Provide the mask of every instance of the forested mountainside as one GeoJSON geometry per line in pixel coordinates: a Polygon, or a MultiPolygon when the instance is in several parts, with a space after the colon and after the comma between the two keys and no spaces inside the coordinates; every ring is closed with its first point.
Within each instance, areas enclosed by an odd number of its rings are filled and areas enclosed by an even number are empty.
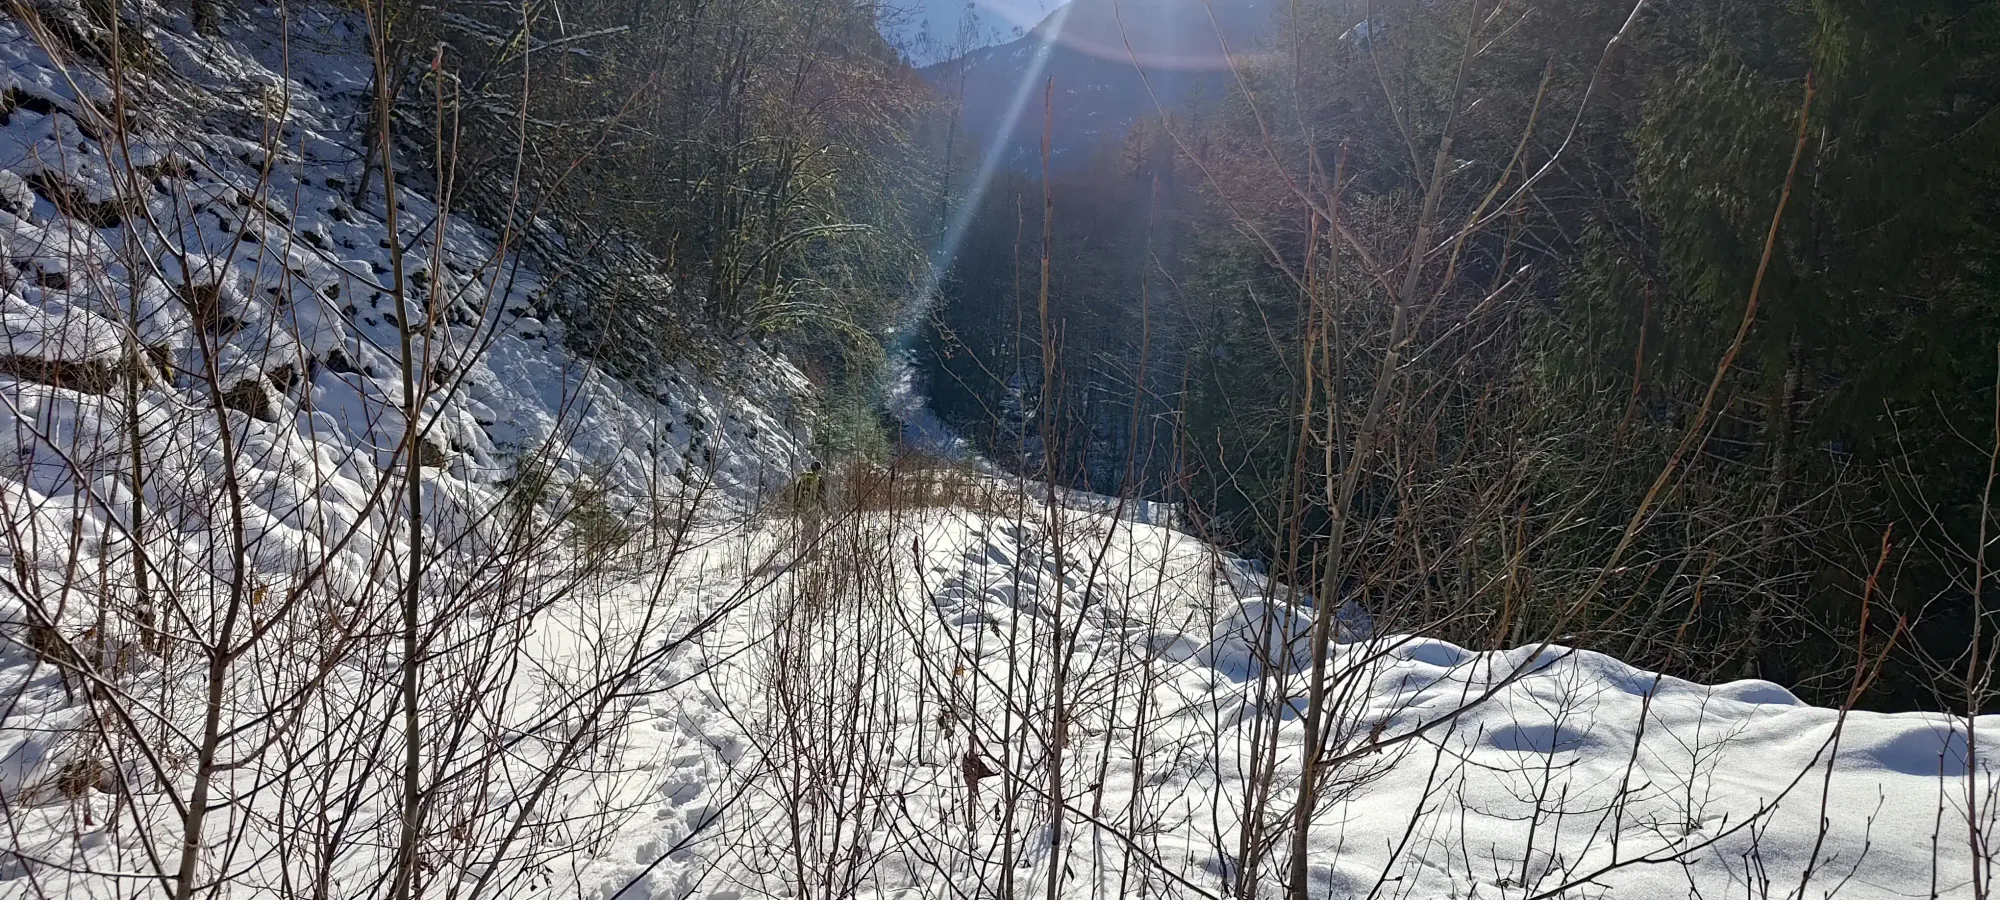
{"type": "Polygon", "coordinates": [[[1825,702],[1848,690],[1840,662],[1859,641],[1894,646],[1870,704],[1959,707],[1990,648],[1984,584],[2000,309],[1992,267],[2000,65],[1993,8],[1965,2],[1322,2],[1275,9],[1272,36],[1225,73],[1228,92],[1099,130],[1064,115],[1079,81],[1054,71],[1054,161],[1040,180],[1041,94],[1030,96],[1011,144],[1016,165],[983,195],[945,279],[925,358],[938,411],[993,455],[1067,482],[1185,504],[1210,538],[1274,561],[1291,578],[1324,580],[1329,551],[1347,591],[1473,644],[1499,646],[1556,623],[1576,642],[1693,678],[1770,677],[1825,702]]]}
{"type": "Polygon", "coordinates": [[[1029,32],[1009,42],[976,49],[923,68],[955,124],[1014,171],[1037,171],[1045,114],[1053,120],[1051,163],[1062,170],[1087,168],[1141,119],[1175,109],[1199,110],[1219,103],[1228,88],[1231,50],[1248,59],[1265,47],[1276,25],[1272,6],[1262,0],[1228,0],[1212,4],[1191,0],[1079,0],[1059,6],[1029,32]],[[1043,89],[1052,83],[1053,91],[1045,110],[1043,89]]]}

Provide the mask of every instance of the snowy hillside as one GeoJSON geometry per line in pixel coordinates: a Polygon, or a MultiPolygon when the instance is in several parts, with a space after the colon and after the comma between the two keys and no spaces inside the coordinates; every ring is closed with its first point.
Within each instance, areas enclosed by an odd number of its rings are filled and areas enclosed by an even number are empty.
{"type": "MultiPolygon", "coordinates": [[[[664,570],[583,601],[558,603],[519,645],[528,669],[622,679],[615,727],[598,735],[537,835],[503,864],[460,861],[505,836],[483,828],[478,798],[461,796],[437,839],[437,886],[471,895],[647,898],[1044,896],[1054,874],[1060,898],[1238,896],[1246,853],[1256,856],[1249,894],[1278,897],[1303,735],[1298,715],[1309,617],[1247,562],[1217,553],[1191,536],[1107,512],[1047,509],[1008,482],[960,473],[947,490],[875,493],[875,511],[735,526],[658,556],[664,570]],[[631,633],[648,635],[628,666],[596,649],[631,633]],[[1050,762],[1061,759],[1062,825],[1053,825],[1050,762]]],[[[1971,896],[1988,863],[1966,843],[1990,824],[1992,765],[1968,763],[1968,722],[1946,716],[1857,714],[1806,706],[1769,682],[1695,685],[1557,646],[1480,654],[1422,637],[1370,634],[1367,616],[1343,610],[1330,678],[1335,686],[1326,798],[1309,831],[1312,897],[1971,896]]],[[[6,896],[123,896],[150,865],[140,833],[101,820],[116,799],[93,795],[9,809],[21,861],[7,868],[6,896]]],[[[243,817],[223,896],[283,896],[322,865],[342,897],[377,894],[383,846],[360,837],[295,858],[274,848],[325,840],[328,825],[370,810],[281,809],[272,797],[266,814],[243,817]]],[[[525,728],[564,696],[559,690],[495,712],[525,728]]],[[[530,752],[500,764],[531,772],[542,761],[530,752]]]]}
{"type": "Polygon", "coordinates": [[[104,72],[86,65],[56,66],[18,20],[5,23],[7,113],[0,134],[6,253],[13,266],[4,321],[13,348],[7,374],[16,380],[30,419],[63,403],[82,403],[81,418],[101,413],[84,395],[111,393],[129,334],[152,362],[143,375],[149,412],[169,419],[201,404],[205,339],[225,397],[254,421],[245,437],[284,441],[296,435],[322,452],[389,451],[400,441],[397,346],[398,316],[420,333],[417,355],[431,362],[425,441],[441,482],[473,489],[508,477],[523,454],[544,453],[573,474],[588,470],[627,494],[690,466],[711,468],[719,488],[743,497],[797,467],[799,420],[785,421],[787,408],[810,387],[781,361],[751,349],[724,383],[686,368],[644,386],[612,381],[566,351],[537,262],[516,252],[524,238],[482,230],[405,183],[398,192],[410,310],[392,308],[392,262],[379,187],[357,202],[353,193],[364,180],[369,67],[360,20],[325,7],[306,7],[284,31],[224,23],[215,41],[154,29],[163,69],[132,75],[125,103],[133,128],[114,141],[105,134],[115,99],[104,72]]]}
{"type": "Polygon", "coordinates": [[[1012,40],[1034,27],[1059,5],[1053,0],[920,0],[881,4],[877,19],[878,27],[886,39],[917,67],[927,66],[964,53],[1012,40]]]}
{"type": "MultiPolygon", "coordinates": [[[[714,636],[669,662],[670,678],[698,686],[691,697],[652,703],[660,727],[633,743],[634,767],[665,773],[581,889],[623,896],[1043,896],[1057,871],[1057,897],[1221,897],[1236,894],[1246,848],[1264,844],[1250,894],[1277,897],[1302,735],[1298,712],[1307,614],[1273,599],[1252,567],[1171,530],[1073,510],[1053,518],[1004,490],[1017,510],[937,508],[841,521],[760,600],[739,608],[714,636]],[[1051,825],[1050,746],[1063,745],[1061,832],[1051,825]],[[987,774],[969,794],[964,760],[970,746],[987,774]],[[865,564],[828,559],[866,546],[865,564]],[[1068,741],[1052,741],[1049,723],[1061,720],[1068,741]]],[[[1851,713],[1808,707],[1769,682],[1695,685],[1557,646],[1481,654],[1429,639],[1357,632],[1348,617],[1330,674],[1338,688],[1327,799],[1310,832],[1313,897],[1969,896],[1989,861],[1967,852],[1967,803],[1982,830],[1991,810],[1991,763],[1967,764],[1967,722],[1939,716],[1851,713]]]]}
{"type": "MultiPolygon", "coordinates": [[[[731,520],[804,465],[813,387],[781,358],[744,344],[717,371],[667,363],[648,381],[615,380],[566,348],[547,262],[521,253],[522,235],[496,232],[437,202],[417,175],[399,184],[394,232],[365,130],[372,71],[362,18],[332,5],[226,18],[200,37],[183,7],[123,4],[119,35],[82,6],[53,5],[0,23],[0,252],[4,252],[0,397],[11,425],[2,436],[0,578],[0,788],[10,835],[0,866],[7,892],[40,892],[36,823],[100,792],[132,800],[105,815],[198,835],[270,797],[258,763],[315,702],[370,704],[399,666],[385,635],[398,595],[421,596],[426,659],[505,655],[551,604],[607,577],[609,546],[637,545],[672,523],[731,520]],[[423,566],[411,567],[399,504],[410,481],[404,435],[414,417],[425,536],[423,566]],[[136,767],[111,763],[144,734],[166,741],[136,767]],[[116,708],[123,725],[91,736],[89,724],[116,708]],[[112,44],[133,49],[122,72],[107,66],[112,44]],[[490,632],[484,647],[457,644],[473,626],[490,632]],[[406,371],[418,413],[405,411],[406,371]]],[[[442,706],[497,694],[460,667],[422,682],[442,706]]],[[[309,748],[322,766],[363,744],[309,748]]],[[[347,785],[358,795],[378,788],[366,763],[347,785]]],[[[203,859],[197,871],[228,879],[228,858],[203,859]]],[[[322,711],[318,724],[339,725],[346,713],[322,711]]]]}

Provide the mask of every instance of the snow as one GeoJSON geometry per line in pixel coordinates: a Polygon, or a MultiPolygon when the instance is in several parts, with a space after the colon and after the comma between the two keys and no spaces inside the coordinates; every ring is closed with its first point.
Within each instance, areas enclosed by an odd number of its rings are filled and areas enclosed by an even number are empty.
{"type": "MultiPolygon", "coordinates": [[[[1254,568],[1175,531],[1090,513],[1037,511],[1031,496],[1020,513],[987,516],[956,509],[842,525],[868,531],[895,578],[882,601],[822,612],[782,581],[669,668],[697,690],[652,704],[667,737],[633,745],[647,760],[676,759],[651,795],[657,825],[639,815],[577,885],[586,895],[638,897],[797,895],[789,854],[805,855],[814,878],[838,877],[840,860],[864,868],[860,896],[985,895],[1010,874],[1019,895],[1041,896],[1052,868],[1044,781],[1057,626],[1068,646],[1070,730],[1060,896],[1230,896],[1258,748],[1268,751],[1272,826],[1288,815],[1297,779],[1308,610],[1259,596],[1254,568]],[[970,827],[959,761],[969,734],[1000,773],[985,786],[970,827]],[[798,809],[798,792],[834,774],[852,781],[798,809]],[[662,861],[660,854],[712,812],[706,838],[662,861]],[[789,711],[845,698],[832,723],[789,711]],[[1018,777],[1020,802],[1010,820],[999,783],[1018,777]],[[886,701],[850,687],[865,682],[896,696],[886,701]],[[1050,547],[1057,534],[1070,544],[1060,564],[1050,547]],[[830,832],[799,838],[797,824],[830,832]]],[[[1670,897],[1754,895],[1971,896],[1964,799],[1990,797],[1992,761],[1967,757],[1967,721],[1943,715],[1848,713],[1805,706],[1778,685],[1750,680],[1708,687],[1637,670],[1599,654],[1552,646],[1480,653],[1426,638],[1344,630],[1332,666],[1336,764],[1310,838],[1312,896],[1511,897],[1550,896],[1670,897]]],[[[1278,896],[1281,870],[1267,861],[1257,895],[1278,896]]],[[[811,556],[792,565],[797,577],[817,579],[811,556]]],[[[1971,725],[1988,734],[2000,721],[1982,716],[1971,725]]]]}
{"type": "MultiPolygon", "coordinates": [[[[158,59],[127,74],[127,132],[113,136],[108,77],[84,59],[59,64],[15,16],[0,21],[0,330],[0,562],[0,822],[0,897],[54,890],[41,860],[77,857],[117,873],[175,833],[202,708],[197,660],[206,646],[230,646],[235,620],[269,638],[232,649],[223,752],[244,754],[217,780],[219,846],[268,853],[281,833],[231,816],[276,817],[313,805],[270,781],[280,755],[329,775],[377,818],[378,774],[342,768],[379,741],[364,715],[305,716],[286,691],[363,711],[395,668],[378,640],[404,539],[385,499],[402,480],[397,452],[404,436],[398,321],[411,325],[425,369],[421,492],[436,565],[426,576],[426,603],[479,595],[488,605],[432,614],[444,630],[480,620],[522,642],[543,627],[532,604],[574,593],[604,565],[483,570],[512,539],[568,547],[579,509],[615,523],[699,500],[705,521],[738,518],[803,465],[810,439],[809,383],[783,359],[747,344],[714,372],[673,365],[643,379],[616,380],[568,349],[544,268],[462,214],[438,209],[416,176],[401,186],[409,297],[398,309],[380,185],[357,201],[364,158],[365,31],[356,12],[327,5],[245,11],[214,39],[195,36],[184,6],[120,5],[158,59]],[[166,742],[151,764],[120,749],[114,778],[85,732],[112,708],[128,710],[166,742]],[[151,609],[171,619],[159,648],[139,618],[133,530],[143,508],[151,609]],[[546,485],[531,516],[513,517],[504,499],[527,472],[546,485]],[[102,657],[98,687],[51,666],[83,651],[102,657]],[[112,788],[131,798],[79,830],[77,816],[112,788]],[[280,753],[268,744],[304,733],[323,743],[280,753]],[[323,652],[340,666],[312,676],[298,668],[323,652]],[[145,475],[142,495],[130,479],[135,442],[145,475]]],[[[505,694],[521,717],[574,686],[551,674],[505,694]]],[[[82,897],[127,882],[79,876],[71,886],[82,897]]],[[[43,13],[84,22],[81,9],[50,4],[43,13]]],[[[356,865],[380,865],[371,851],[357,850],[356,865]]]]}
{"type": "MultiPolygon", "coordinates": [[[[571,476],[590,471],[636,495],[661,477],[698,465],[710,467],[721,490],[746,501],[799,465],[803,422],[786,422],[780,408],[807,386],[781,361],[751,347],[727,381],[671,370],[648,386],[611,381],[562,348],[562,323],[533,313],[544,290],[532,261],[500,250],[494,235],[453,214],[433,229],[439,211],[419,190],[406,185],[401,195],[412,273],[405,309],[394,309],[379,193],[358,204],[348,194],[361,177],[362,141],[352,128],[366,79],[358,19],[330,8],[306,7],[285,35],[249,29],[220,44],[187,37],[185,28],[153,28],[148,35],[174,64],[174,106],[144,107],[129,141],[107,143],[74,116],[100,122],[106,113],[78,98],[105,93],[101,73],[84,66],[58,67],[14,20],[0,28],[8,87],[19,97],[0,132],[0,217],[0,244],[11,264],[0,319],[14,357],[121,366],[126,333],[185,373],[202,372],[196,316],[219,320],[213,356],[225,386],[278,373],[301,386],[273,393],[279,421],[252,430],[338,429],[313,438],[339,452],[366,447],[380,456],[399,441],[402,415],[396,412],[396,320],[425,325],[424,295],[436,284],[439,324],[416,348],[461,387],[428,409],[435,437],[454,457],[448,476],[483,485],[506,477],[519,455],[544,449],[571,476]],[[125,154],[147,179],[143,211],[116,209],[125,154]],[[115,219],[136,211],[158,228],[77,218],[81,207],[115,219]],[[282,112],[281,140],[267,148],[259,139],[273,110],[282,112]],[[244,84],[260,95],[265,110],[240,116],[244,84]],[[180,298],[204,291],[213,296],[205,310],[180,298]],[[275,151],[268,183],[259,186],[260,168],[275,151]]],[[[152,385],[169,407],[200,403],[198,385],[185,375],[152,385]]]]}
{"type": "Polygon", "coordinates": [[[877,25],[884,38],[915,67],[921,68],[1018,38],[1061,4],[1050,0],[913,0],[881,4],[877,16],[877,25]]]}

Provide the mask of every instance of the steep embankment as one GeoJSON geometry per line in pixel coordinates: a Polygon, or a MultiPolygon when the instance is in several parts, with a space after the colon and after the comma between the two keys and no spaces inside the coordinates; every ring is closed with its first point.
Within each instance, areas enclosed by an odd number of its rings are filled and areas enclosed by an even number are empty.
{"type": "MultiPolygon", "coordinates": [[[[782,359],[749,345],[727,348],[727,363],[705,371],[667,360],[646,380],[613,379],[566,345],[554,295],[562,263],[520,253],[521,235],[485,227],[438,202],[435,186],[405,172],[390,225],[378,160],[363,137],[371,85],[366,28],[356,12],[332,5],[228,9],[207,35],[195,33],[185,7],[125,3],[117,34],[87,5],[50,4],[0,23],[0,332],[0,703],[0,876],[9,892],[65,894],[47,861],[109,849],[79,885],[125,893],[134,865],[164,877],[230,881],[246,859],[277,852],[273,828],[246,820],[341,806],[356,832],[327,846],[346,872],[383,869],[379,848],[394,838],[398,684],[407,636],[416,650],[421,729],[474,714],[519,740],[597,721],[612,679],[588,677],[590,654],[572,653],[533,674],[496,675],[551,624],[626,585],[610,554],[710,513],[739,512],[803,466],[813,387],[782,359]],[[424,555],[408,559],[405,375],[414,381],[424,555]],[[314,771],[334,793],[307,798],[290,779],[314,771]],[[536,719],[540,708],[583,712],[536,719]]],[[[435,791],[471,778],[494,803],[532,809],[539,789],[509,773],[432,772],[435,791]]],[[[443,726],[420,754],[438,766],[465,758],[466,731],[443,726]]],[[[646,641],[634,627],[587,646],[607,660],[646,641]]]]}
{"type": "Polygon", "coordinates": [[[371,81],[358,17],[311,5],[276,23],[223,23],[213,40],[186,34],[186,19],[163,18],[131,41],[150,50],[149,65],[129,67],[123,98],[115,98],[91,35],[44,34],[75,57],[59,65],[19,20],[2,23],[6,112],[0,127],[0,238],[11,267],[0,323],[12,343],[1,376],[19,422],[10,449],[21,485],[42,494],[82,492],[88,486],[59,476],[73,464],[122,447],[120,406],[138,343],[140,404],[147,445],[212,443],[214,388],[243,441],[281,445],[321,457],[326,469],[353,468],[359,489],[401,439],[399,316],[417,333],[415,353],[424,363],[426,480],[454,493],[506,482],[526,456],[603,482],[628,503],[665,477],[712,477],[717,489],[744,498],[796,467],[806,412],[790,410],[811,388],[781,360],[747,346],[731,352],[728,371],[703,374],[683,364],[644,384],[613,380],[565,348],[543,262],[520,254],[521,236],[499,234],[433,202],[421,185],[403,184],[398,192],[408,309],[394,309],[393,264],[380,187],[362,136],[371,81]],[[129,127],[109,126],[121,101],[129,127]]]}

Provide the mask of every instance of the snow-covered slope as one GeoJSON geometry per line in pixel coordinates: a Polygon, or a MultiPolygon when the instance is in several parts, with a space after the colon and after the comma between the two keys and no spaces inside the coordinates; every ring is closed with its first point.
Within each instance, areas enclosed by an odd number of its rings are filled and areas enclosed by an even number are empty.
{"type": "MultiPolygon", "coordinates": [[[[1173,530],[1069,510],[1052,520],[1027,499],[1027,509],[974,514],[961,508],[840,524],[768,594],[669,666],[702,690],[651,706],[666,726],[632,747],[663,774],[662,785],[585,880],[584,893],[654,898],[800,896],[827,886],[865,897],[1045,896],[1053,876],[1059,898],[1240,896],[1246,832],[1263,848],[1248,895],[1280,897],[1301,747],[1305,611],[1270,599],[1254,568],[1173,530]],[[816,555],[849,546],[841,528],[865,534],[880,581],[848,581],[843,563],[816,555]],[[1058,702],[1064,711],[1062,830],[1052,828],[1048,763],[1058,702]],[[963,761],[969,745],[989,773],[970,795],[963,761]]],[[[1371,635],[1346,628],[1330,670],[1333,717],[1324,800],[1309,834],[1312,897],[1971,897],[1992,863],[1978,836],[1993,826],[1993,760],[1967,746],[2000,728],[2000,718],[1850,713],[1804,705],[1780,686],[1752,680],[1708,687],[1633,669],[1603,655],[1553,646],[1484,653],[1409,635],[1371,635]]]]}
{"type": "Polygon", "coordinates": [[[1060,4],[1052,0],[903,0],[882,4],[878,13],[877,24],[884,37],[917,67],[927,66],[963,53],[1012,40],[1032,28],[1060,4]]]}
{"type": "Polygon", "coordinates": [[[507,479],[523,454],[542,453],[574,473],[589,472],[629,494],[670,473],[701,466],[723,490],[745,497],[797,467],[802,419],[786,412],[811,387],[782,361],[746,346],[733,371],[708,376],[683,366],[645,385],[614,381],[565,350],[537,262],[516,252],[523,240],[478,227],[407,183],[398,191],[410,310],[393,309],[392,265],[378,176],[363,175],[369,66],[359,17],[324,6],[305,6],[274,23],[223,22],[213,40],[189,35],[185,16],[153,15],[143,42],[158,51],[157,65],[131,71],[123,103],[133,127],[122,137],[105,133],[115,104],[106,73],[83,58],[59,67],[17,19],[0,23],[7,111],[0,133],[0,237],[11,267],[1,324],[12,343],[9,394],[20,394],[27,416],[52,404],[93,404],[85,395],[112,393],[129,322],[158,372],[147,371],[145,401],[165,415],[206,403],[201,340],[209,340],[221,385],[255,422],[245,437],[277,441],[299,436],[335,453],[358,447],[385,453],[400,440],[397,325],[399,315],[423,332],[415,352],[430,363],[429,453],[442,478],[479,486],[507,479]],[[358,201],[355,190],[371,176],[377,183],[358,201]]]}
{"type": "MultiPolygon", "coordinates": [[[[551,609],[520,645],[523,666],[585,681],[601,672],[606,635],[639,635],[644,652],[618,690],[618,727],[594,747],[499,888],[448,851],[488,839],[480,825],[441,827],[434,888],[481,896],[660,898],[1049,896],[1171,898],[1280,897],[1303,736],[1300,716],[1312,613],[1258,570],[1183,533],[1098,511],[1044,507],[1015,480],[956,475],[973,486],[875,512],[774,518],[708,533],[665,559],[659,575],[551,609]]],[[[1423,637],[1372,633],[1368,617],[1345,609],[1337,622],[1325,799],[1311,818],[1308,864],[1312,897],[1972,897],[1992,858],[1981,842],[1996,809],[1991,754],[1970,750],[2000,719],[1851,713],[1807,706],[1770,682],[1697,685],[1558,646],[1480,653],[1423,637]]],[[[132,829],[93,824],[78,809],[117,807],[102,797],[13,809],[10,840],[42,863],[6,868],[0,896],[116,896],[151,864],[132,829]]],[[[245,815],[239,865],[222,880],[223,897],[284,896],[322,862],[270,852],[292,828],[317,841],[329,811],[315,806],[298,815],[245,815]]],[[[378,896],[387,847],[365,829],[331,852],[338,896],[378,896]]],[[[525,729],[568,700],[559,692],[524,697],[495,713],[525,729]]],[[[477,799],[456,794],[455,821],[480,823],[477,799]]]]}
{"type": "MultiPolygon", "coordinates": [[[[51,891],[26,848],[60,857],[104,845],[105,834],[49,822],[106,821],[149,849],[194,818],[239,836],[244,812],[299,805],[269,785],[262,755],[296,728],[320,729],[324,742],[286,765],[337,773],[353,797],[373,796],[382,770],[356,754],[384,738],[337,745],[334,729],[375,721],[395,661],[389,616],[412,571],[424,601],[421,651],[458,676],[533,639],[556,600],[611,591],[607,547],[694,514],[727,521],[805,465],[812,386],[783,359],[750,345],[729,348],[720,371],[666,361],[646,380],[616,380],[566,347],[545,263],[517,250],[524,242],[439,205],[421,177],[405,175],[394,234],[363,135],[371,69],[361,17],[341,5],[229,6],[210,35],[195,34],[185,4],[120,3],[124,70],[115,81],[99,5],[54,2],[0,22],[0,401],[0,819],[0,893],[51,891]],[[408,566],[402,514],[405,371],[418,377],[420,486],[427,544],[421,569],[408,566]],[[164,741],[153,754],[119,743],[145,733],[164,741]],[[402,249],[406,301],[398,308],[394,246],[402,249]],[[414,332],[407,367],[398,325],[414,332]],[[500,639],[461,644],[481,626],[500,639]],[[109,814],[86,798],[119,796],[109,814]]],[[[545,700],[572,686],[547,670],[498,690],[426,677],[424,697],[446,710],[486,697],[516,705],[532,684],[545,700]]],[[[197,864],[195,877],[228,879],[229,850],[197,864]]]]}

